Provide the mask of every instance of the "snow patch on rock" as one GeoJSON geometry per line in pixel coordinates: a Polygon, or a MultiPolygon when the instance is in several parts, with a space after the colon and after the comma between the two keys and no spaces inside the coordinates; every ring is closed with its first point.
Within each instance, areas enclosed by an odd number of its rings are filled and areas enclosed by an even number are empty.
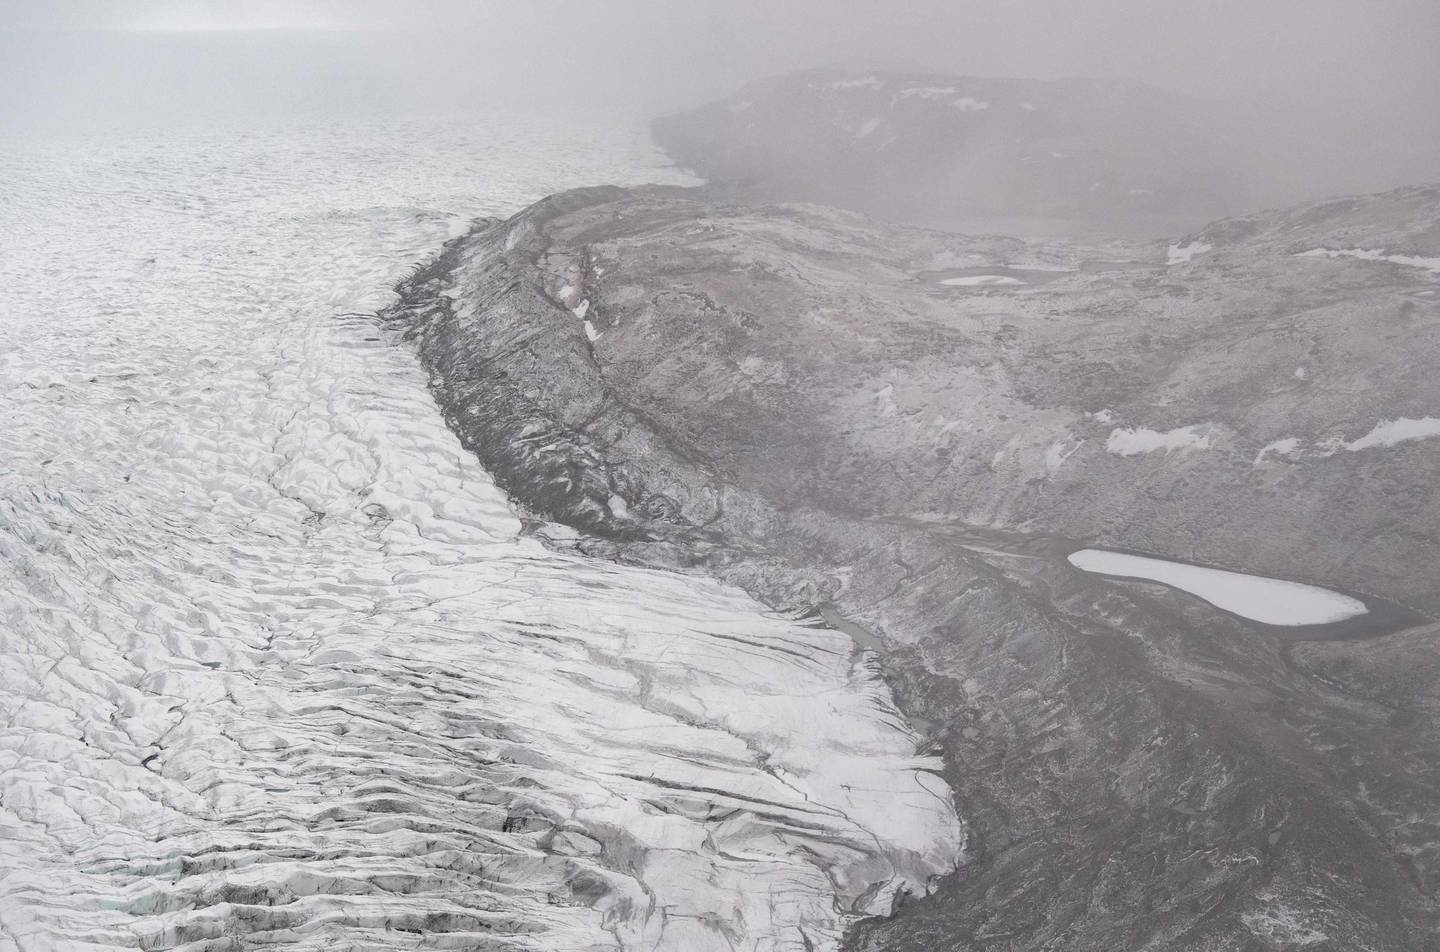
{"type": "Polygon", "coordinates": [[[960,91],[953,87],[927,86],[929,87],[913,87],[902,90],[897,98],[904,99],[916,98],[931,99],[958,95],[960,91]]]}
{"type": "Polygon", "coordinates": [[[1301,442],[1298,438],[1290,437],[1273,441],[1262,448],[1254,459],[1253,465],[1259,466],[1269,461],[1271,456],[1288,458],[1293,456],[1300,450],[1301,442]]]}
{"type": "Polygon", "coordinates": [[[1047,474],[1052,475],[1073,455],[1083,446],[1086,441],[1082,439],[1072,444],[1067,440],[1061,440],[1051,444],[1047,449],[1044,456],[1044,462],[1047,474]]]}
{"type": "Polygon", "coordinates": [[[1171,245],[1167,251],[1167,265],[1173,265],[1187,263],[1199,256],[1213,251],[1213,245],[1202,241],[1196,240],[1184,245],[1171,245]]]}
{"type": "Polygon", "coordinates": [[[1186,452],[1211,448],[1212,443],[1209,433],[1205,431],[1208,425],[1202,424],[1180,427],[1163,432],[1145,428],[1117,428],[1111,431],[1105,449],[1112,454],[1128,457],[1162,451],[1168,453],[1176,451],[1186,452]]]}
{"type": "Polygon", "coordinates": [[[875,76],[844,79],[833,81],[827,85],[832,89],[843,90],[861,88],[881,89],[885,87],[887,81],[875,76]]]}
{"type": "Polygon", "coordinates": [[[1428,417],[1416,419],[1402,417],[1397,419],[1379,422],[1370,432],[1356,440],[1345,444],[1344,449],[1353,452],[1380,447],[1391,447],[1403,442],[1415,441],[1440,436],[1440,418],[1428,417]]]}
{"type": "Polygon", "coordinates": [[[1382,249],[1333,249],[1321,247],[1298,253],[1296,257],[1350,258],[1365,261],[1384,262],[1423,269],[1435,274],[1440,274],[1440,257],[1429,257],[1401,254],[1391,254],[1382,249]]]}

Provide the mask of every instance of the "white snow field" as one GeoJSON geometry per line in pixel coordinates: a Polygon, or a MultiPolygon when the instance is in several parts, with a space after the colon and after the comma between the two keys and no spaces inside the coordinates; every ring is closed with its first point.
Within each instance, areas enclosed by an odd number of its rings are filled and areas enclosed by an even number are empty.
{"type": "Polygon", "coordinates": [[[1295,626],[1332,623],[1365,614],[1369,609],[1358,599],[1322,588],[1283,580],[1098,549],[1084,549],[1069,555],[1069,561],[1078,568],[1091,573],[1155,581],[1192,594],[1217,607],[1257,622],[1280,626],[1295,626]]]}
{"type": "Polygon", "coordinates": [[[150,136],[0,142],[0,397],[6,409],[0,432],[0,950],[223,949],[831,950],[856,914],[887,911],[900,891],[920,892],[960,860],[963,832],[935,759],[920,756],[869,656],[841,632],[770,614],[741,593],[697,578],[626,568],[550,552],[525,533],[500,492],[441,422],[413,354],[378,331],[371,315],[391,298],[389,286],[474,216],[501,214],[571,184],[677,179],[629,126],[496,118],[490,121],[385,120],[290,127],[207,127],[150,136]]]}

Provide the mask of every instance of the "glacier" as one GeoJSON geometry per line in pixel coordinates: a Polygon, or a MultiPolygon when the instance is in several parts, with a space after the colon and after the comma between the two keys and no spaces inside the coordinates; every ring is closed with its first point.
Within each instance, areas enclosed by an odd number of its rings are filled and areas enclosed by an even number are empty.
{"type": "Polygon", "coordinates": [[[576,151],[576,126],[510,116],[482,120],[388,119],[259,128],[221,124],[142,135],[0,143],[0,169],[14,198],[0,208],[0,386],[7,408],[0,455],[0,950],[287,948],[291,949],[828,950],[856,917],[881,913],[962,863],[965,831],[939,767],[897,712],[873,655],[830,626],[770,612],[741,592],[698,577],[618,566],[545,547],[441,421],[414,356],[373,320],[406,270],[479,217],[508,212],[556,188],[595,181],[680,180],[634,128],[599,121],[576,151]]]}

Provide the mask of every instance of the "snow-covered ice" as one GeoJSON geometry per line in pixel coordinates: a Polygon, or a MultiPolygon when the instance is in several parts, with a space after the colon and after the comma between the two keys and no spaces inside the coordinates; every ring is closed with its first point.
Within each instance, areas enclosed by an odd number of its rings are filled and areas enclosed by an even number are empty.
{"type": "Polygon", "coordinates": [[[393,120],[286,128],[216,126],[152,137],[0,142],[0,400],[0,901],[0,949],[284,949],[831,950],[855,915],[886,911],[900,891],[919,892],[959,860],[963,832],[933,757],[920,756],[872,661],[845,633],[769,613],[742,593],[699,578],[627,568],[549,551],[524,531],[503,496],[441,421],[415,357],[373,322],[393,283],[469,219],[504,214],[556,189],[599,181],[673,180],[640,133],[599,123],[577,153],[573,126],[516,116],[490,121],[393,120]]]}
{"type": "Polygon", "coordinates": [[[1192,594],[1219,608],[1261,623],[1280,626],[1295,626],[1331,623],[1365,614],[1367,609],[1363,602],[1349,596],[1322,588],[1283,580],[1098,549],[1084,549],[1069,555],[1070,563],[1086,572],[1155,581],[1192,594]]]}

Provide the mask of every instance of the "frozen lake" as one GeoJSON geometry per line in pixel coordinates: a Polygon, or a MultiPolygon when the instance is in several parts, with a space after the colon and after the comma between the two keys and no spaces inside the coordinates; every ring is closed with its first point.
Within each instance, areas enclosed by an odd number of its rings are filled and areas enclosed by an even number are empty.
{"type": "Polygon", "coordinates": [[[1086,572],[1158,582],[1189,593],[1221,609],[1262,624],[1292,627],[1334,623],[1365,615],[1368,610],[1364,602],[1350,596],[1311,585],[1106,550],[1083,549],[1067,557],[1072,564],[1086,572]]]}
{"type": "Polygon", "coordinates": [[[171,129],[166,134],[0,141],[0,395],[6,408],[0,444],[0,950],[258,947],[319,950],[424,948],[748,950],[830,949],[855,915],[880,912],[958,862],[962,831],[934,758],[920,757],[871,661],[844,633],[772,614],[739,592],[699,579],[626,568],[555,553],[525,534],[503,497],[440,421],[413,354],[381,335],[372,318],[397,278],[478,216],[506,214],[555,189],[599,182],[676,181],[635,127],[500,118],[171,129]]]}
{"type": "Polygon", "coordinates": [[[955,288],[1017,288],[1046,284],[1073,272],[1061,269],[1026,268],[1003,266],[981,266],[969,268],[954,269],[933,274],[930,279],[942,287],[955,288]]]}

